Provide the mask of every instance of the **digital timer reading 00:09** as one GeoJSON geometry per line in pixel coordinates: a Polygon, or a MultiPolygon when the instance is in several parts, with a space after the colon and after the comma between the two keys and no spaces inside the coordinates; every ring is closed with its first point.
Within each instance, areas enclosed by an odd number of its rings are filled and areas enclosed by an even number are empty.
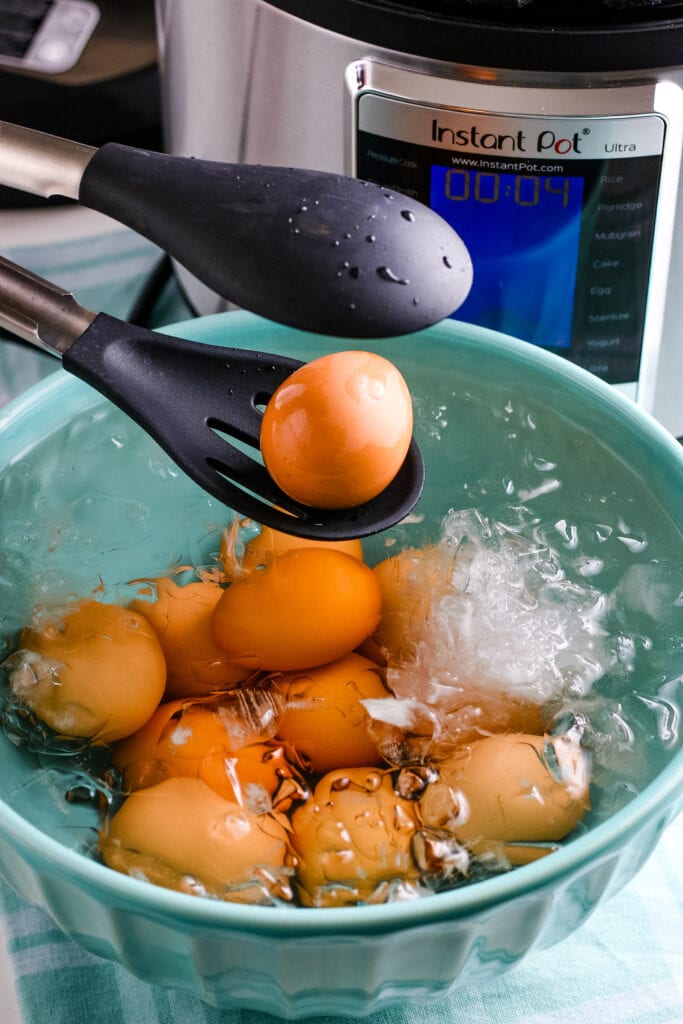
{"type": "Polygon", "coordinates": [[[464,169],[447,169],[445,176],[445,195],[447,199],[457,202],[473,199],[477,202],[490,204],[498,202],[502,197],[512,196],[514,203],[522,207],[534,207],[539,205],[542,191],[549,195],[557,195],[563,208],[569,206],[573,178],[566,177],[550,177],[534,175],[502,174],[486,171],[472,171],[464,169]]]}

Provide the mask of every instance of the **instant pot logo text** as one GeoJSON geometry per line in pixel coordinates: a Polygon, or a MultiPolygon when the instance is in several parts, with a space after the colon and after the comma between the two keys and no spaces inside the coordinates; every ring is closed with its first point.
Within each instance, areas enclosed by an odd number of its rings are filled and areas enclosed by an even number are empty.
{"type": "Polygon", "coordinates": [[[440,125],[435,117],[432,121],[432,142],[451,147],[460,147],[509,154],[520,153],[545,155],[552,154],[559,156],[570,154],[580,154],[581,133],[577,132],[570,136],[563,137],[549,129],[543,129],[535,137],[529,138],[522,129],[510,134],[482,130],[475,126],[459,129],[440,125]]]}

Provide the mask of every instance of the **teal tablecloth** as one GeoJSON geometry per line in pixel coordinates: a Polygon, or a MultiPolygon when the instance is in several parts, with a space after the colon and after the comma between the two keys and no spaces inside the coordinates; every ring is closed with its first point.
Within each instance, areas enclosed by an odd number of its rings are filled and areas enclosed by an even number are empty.
{"type": "MultiPolygon", "coordinates": [[[[5,246],[0,238],[0,250],[5,257],[62,287],[72,291],[80,304],[94,312],[102,312],[125,319],[129,316],[148,277],[163,256],[160,250],[151,243],[128,230],[116,230],[47,245],[5,246]]],[[[0,352],[0,408],[18,394],[56,370],[60,364],[55,358],[23,343],[4,340],[0,352]]],[[[193,315],[176,287],[172,285],[163,290],[154,309],[152,326],[157,327],[189,318],[193,315]]]]}
{"type": "MultiPolygon", "coordinates": [[[[683,816],[666,832],[652,858],[625,890],[597,909],[582,929],[552,949],[530,954],[518,967],[487,986],[462,988],[440,1003],[422,1007],[410,1005],[373,1015],[367,1024],[587,1024],[683,1024],[683,816]]],[[[124,969],[92,956],[66,938],[42,912],[25,904],[0,882],[0,907],[20,1006],[26,1024],[212,1024],[263,1024],[271,1018],[257,1012],[215,1009],[183,993],[157,989],[140,982],[124,969]]],[[[10,258],[75,291],[78,300],[88,308],[126,317],[137,297],[141,282],[160,257],[154,246],[126,231],[47,247],[5,252],[10,258]]],[[[0,356],[0,405],[56,368],[55,360],[29,349],[7,345],[0,356]]],[[[168,294],[155,312],[156,325],[184,319],[190,313],[177,295],[168,294]]],[[[325,1018],[326,1024],[343,1024],[343,1018],[325,1018]]]]}

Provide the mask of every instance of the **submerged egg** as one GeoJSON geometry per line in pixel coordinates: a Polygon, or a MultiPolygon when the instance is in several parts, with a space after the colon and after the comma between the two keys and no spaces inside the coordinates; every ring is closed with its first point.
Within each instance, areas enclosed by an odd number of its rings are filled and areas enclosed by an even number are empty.
{"type": "Polygon", "coordinates": [[[395,794],[390,774],[369,768],[332,771],[321,779],[309,801],[296,809],[292,817],[292,844],[300,859],[297,880],[301,902],[307,906],[324,907],[350,905],[371,900],[385,900],[392,883],[416,880],[418,870],[411,851],[412,841],[418,827],[415,804],[395,794]]]}
{"type": "Polygon", "coordinates": [[[291,900],[289,876],[293,861],[286,828],[270,814],[254,814],[217,794],[199,778],[172,778],[130,795],[101,833],[99,847],[104,863],[117,871],[177,891],[210,896],[241,903],[269,903],[276,899],[291,900]]]}
{"type": "Polygon", "coordinates": [[[298,368],[276,391],[266,406],[262,422],[260,442],[265,465],[276,482],[287,495],[304,504],[321,508],[348,508],[371,500],[389,485],[403,464],[411,441],[413,422],[412,403],[406,382],[396,367],[383,357],[364,351],[333,352],[298,368]]]}
{"type": "Polygon", "coordinates": [[[213,704],[176,700],[160,705],[147,723],[139,731],[115,744],[112,755],[113,764],[123,773],[124,788],[132,791],[153,785],[169,777],[199,777],[224,798],[251,809],[270,803],[285,779],[293,777],[281,746],[256,741],[236,748],[227,733],[219,708],[213,704]]]}
{"type": "Polygon", "coordinates": [[[245,678],[246,671],[230,662],[223,651],[215,643],[211,628],[213,612],[223,592],[221,587],[212,582],[198,581],[179,586],[173,579],[166,577],[142,582],[140,589],[140,598],[132,601],[129,607],[145,616],[155,630],[163,651],[167,666],[166,698],[197,696],[232,687],[245,678]]]}
{"type": "Polygon", "coordinates": [[[251,573],[233,582],[223,594],[214,611],[212,627],[215,640],[230,660],[251,670],[284,671],[309,668],[327,663],[350,652],[374,631],[379,621],[381,608],[379,587],[371,570],[356,558],[325,547],[287,549],[266,568],[251,573]]]}
{"type": "MultiPolygon", "coordinates": [[[[349,554],[363,561],[363,550],[360,538],[341,541],[325,541],[314,539],[295,537],[267,526],[263,526],[258,534],[245,545],[244,555],[241,560],[241,569],[246,573],[268,565],[276,557],[293,548],[325,548],[349,554]]],[[[224,565],[230,563],[228,548],[229,536],[227,530],[221,544],[221,560],[224,565]]]]}
{"type": "Polygon", "coordinates": [[[425,826],[448,830],[478,857],[502,857],[511,864],[522,864],[549,851],[553,846],[535,847],[524,844],[551,844],[566,837],[582,819],[589,806],[590,759],[573,735],[543,736],[517,734],[491,736],[463,747],[456,755],[439,767],[439,780],[428,786],[420,802],[420,813],[425,826]]]}
{"type": "Polygon", "coordinates": [[[506,650],[502,645],[499,653],[500,679],[480,676],[476,671],[462,672],[462,632],[466,635],[472,648],[476,648],[476,634],[481,622],[481,615],[469,621],[461,611],[453,612],[454,604],[463,600],[455,581],[455,569],[459,565],[457,547],[439,543],[418,549],[407,548],[377,564],[373,570],[382,593],[382,617],[373,637],[386,658],[388,683],[397,697],[420,701],[440,718],[440,743],[445,747],[476,740],[489,733],[520,732],[542,734],[549,723],[541,701],[517,693],[514,686],[505,686],[506,650]]]}
{"type": "Polygon", "coordinates": [[[382,593],[382,617],[375,634],[378,644],[384,649],[389,660],[399,662],[414,655],[416,646],[427,630],[432,604],[438,601],[448,589],[454,553],[437,545],[430,545],[420,549],[406,548],[398,554],[385,559],[374,566],[373,571],[382,593]]]}
{"type": "Polygon", "coordinates": [[[293,671],[274,678],[270,688],[283,696],[285,710],[278,726],[277,735],[293,753],[295,760],[308,770],[317,773],[339,768],[347,768],[378,764],[381,759],[376,746],[368,732],[368,716],[361,702],[364,698],[379,699],[388,696],[377,665],[365,657],[351,653],[331,663],[302,672],[293,671]]]}
{"type": "Polygon", "coordinates": [[[468,686],[454,688],[449,698],[443,701],[444,726],[442,739],[449,744],[471,743],[491,734],[518,733],[542,735],[549,724],[551,716],[543,706],[525,698],[519,698],[508,692],[468,686]]]}
{"type": "Polygon", "coordinates": [[[157,636],[145,617],[121,606],[89,600],[81,603],[64,617],[45,622],[37,628],[24,628],[19,641],[21,658],[10,679],[13,695],[31,709],[39,719],[60,735],[88,738],[104,744],[134,733],[149,719],[163,696],[166,678],[166,664],[157,636]]]}

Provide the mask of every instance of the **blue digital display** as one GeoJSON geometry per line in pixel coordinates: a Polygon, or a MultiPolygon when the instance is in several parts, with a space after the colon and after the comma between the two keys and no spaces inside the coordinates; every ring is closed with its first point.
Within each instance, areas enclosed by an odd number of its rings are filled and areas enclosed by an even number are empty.
{"type": "Polygon", "coordinates": [[[566,348],[570,346],[575,293],[584,180],[579,177],[532,175],[439,166],[431,166],[430,206],[456,230],[469,250],[474,268],[474,279],[470,295],[455,314],[456,319],[497,330],[545,347],[566,348]]]}

